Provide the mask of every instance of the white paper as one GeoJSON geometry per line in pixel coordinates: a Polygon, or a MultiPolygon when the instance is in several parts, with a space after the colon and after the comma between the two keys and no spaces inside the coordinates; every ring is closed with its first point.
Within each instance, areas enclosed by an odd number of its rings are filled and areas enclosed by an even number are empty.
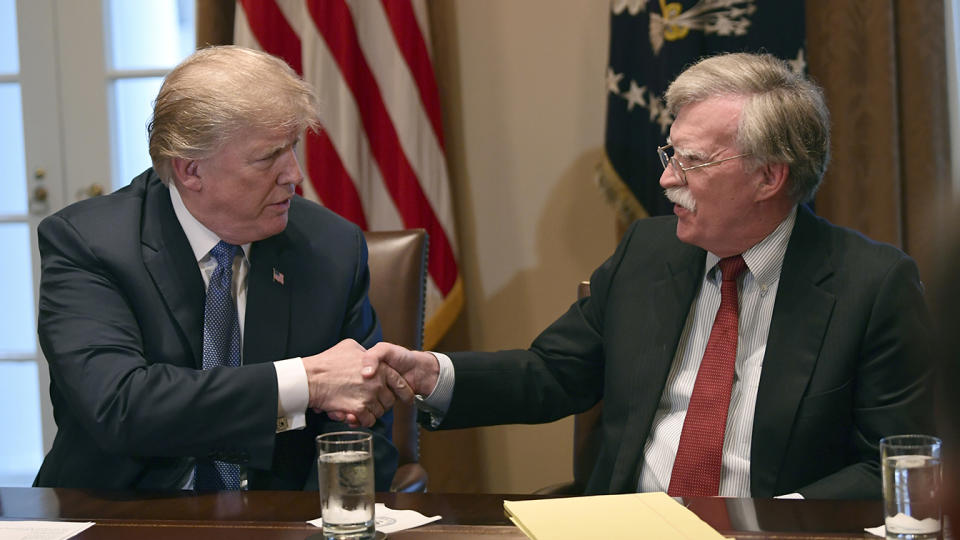
{"type": "MultiPolygon", "coordinates": [[[[929,534],[939,532],[941,528],[940,522],[932,518],[928,518],[921,521],[901,513],[897,513],[893,518],[887,518],[895,520],[903,532],[918,534],[929,534]]],[[[886,537],[885,524],[880,526],[871,528],[864,528],[865,531],[875,536],[886,537]]]]}
{"type": "MultiPolygon", "coordinates": [[[[380,503],[375,504],[375,529],[380,532],[387,534],[396,532],[421,526],[434,521],[441,519],[439,515],[428,517],[412,510],[399,510],[391,509],[380,503]]],[[[317,527],[322,527],[322,518],[318,518],[306,522],[317,527]]]]}
{"type": "Polygon", "coordinates": [[[94,525],[94,522],[61,522],[39,521],[6,521],[0,520],[0,540],[65,540],[74,536],[94,525]]]}
{"type": "Polygon", "coordinates": [[[940,532],[940,524],[939,520],[932,518],[927,518],[920,520],[908,515],[898,512],[895,516],[886,518],[886,522],[895,525],[896,532],[912,534],[930,534],[940,532]]]}

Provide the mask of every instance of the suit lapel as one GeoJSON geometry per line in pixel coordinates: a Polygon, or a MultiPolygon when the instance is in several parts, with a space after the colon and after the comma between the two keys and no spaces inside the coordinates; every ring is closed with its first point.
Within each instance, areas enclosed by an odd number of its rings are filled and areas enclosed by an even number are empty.
{"type": "Polygon", "coordinates": [[[645,307],[649,314],[644,317],[636,317],[638,321],[646,320],[650,322],[651,335],[649,345],[641,348],[642,352],[634,363],[634,371],[627,380],[636,388],[660,389],[660,392],[639,391],[634,393],[629,409],[629,418],[626,424],[637,428],[627,430],[619,450],[611,479],[610,493],[627,492],[636,490],[642,463],[643,449],[667,379],[690,306],[698,290],[703,274],[705,251],[681,243],[661,266],[653,284],[653,304],[645,307]]]}
{"type": "Polygon", "coordinates": [[[193,356],[193,365],[199,369],[202,364],[202,342],[203,308],[205,293],[202,277],[193,252],[174,212],[167,187],[158,180],[154,174],[147,181],[141,230],[141,251],[144,264],[169,311],[179,327],[180,333],[193,356]]]}
{"type": "Polygon", "coordinates": [[[289,243],[287,237],[288,231],[253,244],[251,251],[251,265],[248,281],[246,315],[244,330],[244,364],[250,364],[281,359],[287,356],[288,341],[291,311],[291,290],[299,284],[295,282],[299,276],[293,274],[293,265],[289,262],[293,256],[288,247],[289,243]]]}
{"type": "Polygon", "coordinates": [[[801,206],[785,256],[767,342],[755,409],[751,455],[751,489],[753,496],[773,496],[777,478],[786,449],[795,415],[817,361],[822,342],[834,308],[835,296],[820,286],[833,274],[830,256],[829,238],[822,234],[815,217],[805,208],[801,206]]]}

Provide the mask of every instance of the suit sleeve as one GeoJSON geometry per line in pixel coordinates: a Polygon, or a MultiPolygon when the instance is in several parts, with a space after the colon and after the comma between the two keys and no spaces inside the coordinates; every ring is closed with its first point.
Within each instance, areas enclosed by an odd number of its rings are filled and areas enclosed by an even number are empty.
{"type": "Polygon", "coordinates": [[[930,324],[916,267],[912,260],[902,255],[883,278],[870,313],[855,377],[853,395],[853,419],[854,431],[851,435],[850,464],[834,473],[799,489],[800,493],[809,498],[879,498],[882,494],[878,441],[885,436],[908,433],[934,433],[932,380],[933,363],[929,348],[930,324]]]}
{"type": "MultiPolygon", "coordinates": [[[[50,366],[52,393],[58,415],[72,415],[105,452],[131,456],[199,456],[244,463],[252,466],[269,467],[273,449],[277,400],[276,376],[272,363],[203,371],[192,367],[192,358],[147,358],[139,325],[151,324],[149,320],[136,320],[128,295],[136,292],[123,290],[117,268],[104,265],[92,244],[61,216],[53,216],[40,224],[39,233],[42,272],[40,288],[38,332],[41,346],[50,366]]],[[[137,259],[129,264],[143,264],[137,259]]]]}
{"type": "Polygon", "coordinates": [[[382,340],[382,332],[375,312],[369,300],[370,276],[368,265],[368,249],[362,232],[357,228],[354,232],[356,259],[353,268],[353,277],[348,302],[347,310],[344,317],[341,335],[342,339],[352,338],[366,348],[370,348],[382,340]]]}
{"type": "Polygon", "coordinates": [[[635,225],[627,233],[615,252],[591,276],[591,295],[576,302],[564,314],[541,333],[527,350],[512,350],[489,353],[475,352],[449,353],[455,370],[454,390],[449,410],[438,427],[442,429],[509,423],[544,423],[587,410],[601,399],[604,389],[604,318],[610,287],[636,230],[635,225]]]}

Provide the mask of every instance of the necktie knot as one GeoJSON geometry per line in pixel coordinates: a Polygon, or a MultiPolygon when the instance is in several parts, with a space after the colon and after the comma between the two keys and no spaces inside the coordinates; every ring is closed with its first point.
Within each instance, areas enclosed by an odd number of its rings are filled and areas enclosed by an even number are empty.
{"type": "Polygon", "coordinates": [[[232,266],[233,260],[239,248],[239,246],[227,243],[221,240],[210,250],[210,254],[217,260],[218,267],[227,266],[232,266]]]}
{"type": "Polygon", "coordinates": [[[721,259],[718,263],[721,273],[722,281],[735,281],[746,268],[746,263],[741,255],[734,256],[721,259]]]}

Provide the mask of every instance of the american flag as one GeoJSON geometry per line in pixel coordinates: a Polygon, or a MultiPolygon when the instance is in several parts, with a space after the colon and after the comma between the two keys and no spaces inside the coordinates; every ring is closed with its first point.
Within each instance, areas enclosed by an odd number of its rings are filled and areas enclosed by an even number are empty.
{"type": "Polygon", "coordinates": [[[427,306],[424,346],[430,349],[449,328],[463,305],[463,288],[458,269],[452,204],[445,160],[440,101],[432,63],[426,0],[237,0],[234,43],[268,52],[282,58],[317,90],[321,102],[322,132],[307,134],[304,145],[305,172],[309,181],[303,183],[303,195],[320,203],[367,230],[425,228],[429,235],[427,306]]]}

